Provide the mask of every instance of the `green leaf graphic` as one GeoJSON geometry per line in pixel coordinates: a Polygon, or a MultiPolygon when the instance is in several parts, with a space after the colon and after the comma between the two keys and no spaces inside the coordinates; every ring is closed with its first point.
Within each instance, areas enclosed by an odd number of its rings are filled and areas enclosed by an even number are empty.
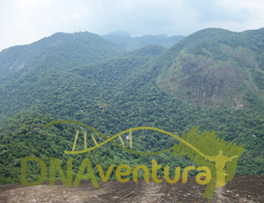
{"type": "Polygon", "coordinates": [[[211,181],[206,185],[208,186],[203,196],[210,201],[214,194],[217,185],[217,181],[216,163],[212,161],[209,161],[209,159],[214,159],[219,156],[220,151],[223,151],[223,157],[227,160],[230,156],[232,160],[224,162],[225,166],[221,172],[225,171],[225,184],[233,179],[237,165],[237,161],[242,154],[244,150],[244,148],[230,142],[227,144],[225,140],[218,138],[214,131],[208,132],[210,131],[204,131],[201,135],[197,133],[199,126],[191,129],[187,136],[183,133],[181,137],[184,140],[189,143],[191,147],[188,146],[182,142],[174,145],[174,149],[172,155],[174,156],[176,155],[180,157],[186,156],[194,163],[200,166],[206,166],[211,169],[212,176],[211,181]]]}

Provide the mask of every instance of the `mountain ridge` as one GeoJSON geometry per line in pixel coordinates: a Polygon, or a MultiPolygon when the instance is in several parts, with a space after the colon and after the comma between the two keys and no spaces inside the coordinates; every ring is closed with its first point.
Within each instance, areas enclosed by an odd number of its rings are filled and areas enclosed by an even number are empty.
{"type": "MultiPolygon", "coordinates": [[[[13,71],[18,70],[26,66],[40,55],[44,52],[48,52],[57,47],[59,49],[63,49],[63,44],[68,43],[74,43],[77,45],[85,46],[86,44],[89,46],[96,46],[90,48],[94,48],[97,46],[104,46],[104,49],[109,49],[108,52],[118,54],[124,53],[124,51],[116,45],[103,39],[97,35],[92,33],[87,32],[73,33],[64,33],[60,32],[44,38],[30,44],[26,45],[15,46],[5,49],[0,52],[0,68],[1,76],[5,75],[13,71]]],[[[98,49],[93,51],[99,51],[98,49]]],[[[112,56],[112,54],[109,55],[112,56]]]]}

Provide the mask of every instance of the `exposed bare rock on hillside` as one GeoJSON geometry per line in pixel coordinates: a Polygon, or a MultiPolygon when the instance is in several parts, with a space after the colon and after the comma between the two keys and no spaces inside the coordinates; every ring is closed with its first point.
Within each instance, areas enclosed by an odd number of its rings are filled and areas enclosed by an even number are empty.
{"type": "MultiPolygon", "coordinates": [[[[98,203],[124,202],[129,203],[152,203],[163,202],[161,203],[182,202],[184,203],[189,202],[204,203],[209,202],[202,196],[205,190],[205,186],[198,185],[194,178],[189,178],[187,183],[183,184],[179,181],[178,183],[171,185],[164,181],[162,183],[158,184],[151,181],[148,183],[143,180],[140,180],[136,183],[132,181],[125,183],[121,183],[116,181],[112,182],[99,182],[100,188],[94,188],[90,181],[81,181],[79,187],[75,188],[66,188],[61,182],[57,182],[54,186],[50,187],[47,183],[38,186],[30,187],[25,187],[20,184],[16,184],[0,185],[0,203],[15,203],[19,202],[32,203],[46,202],[55,203],[59,202],[76,203],[83,203],[87,202],[98,203]]],[[[264,176],[252,175],[254,176],[237,176],[223,188],[217,188],[217,189],[211,203],[218,203],[259,202],[259,203],[264,202],[264,176]]]]}

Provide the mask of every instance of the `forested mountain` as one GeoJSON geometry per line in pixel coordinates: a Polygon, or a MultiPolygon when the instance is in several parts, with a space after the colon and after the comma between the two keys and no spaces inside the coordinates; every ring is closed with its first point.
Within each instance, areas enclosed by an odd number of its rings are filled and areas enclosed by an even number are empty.
{"type": "Polygon", "coordinates": [[[18,46],[11,47],[0,52],[0,72],[1,76],[5,75],[16,70],[22,69],[30,64],[34,59],[40,60],[39,58],[45,58],[53,59],[58,62],[58,65],[65,65],[61,59],[67,58],[71,65],[72,66],[81,65],[79,64],[88,63],[122,54],[124,51],[120,48],[112,43],[103,39],[95,34],[87,32],[82,32],[78,33],[74,33],[70,34],[64,33],[57,33],[49,37],[44,38],[38,41],[28,45],[18,46]]]}
{"type": "Polygon", "coordinates": [[[166,35],[155,35],[157,36],[150,35],[146,35],[139,37],[131,37],[130,33],[122,32],[114,32],[102,36],[103,38],[108,40],[112,42],[129,51],[130,51],[141,48],[148,45],[159,45],[164,47],[165,48],[169,48],[173,46],[176,43],[184,38],[185,37],[180,35],[178,36],[173,36],[169,37],[166,35]]]}
{"type": "MultiPolygon", "coordinates": [[[[72,125],[64,124],[45,129],[40,128],[52,120],[65,119],[78,121],[86,124],[109,136],[134,127],[147,126],[160,128],[176,134],[188,133],[192,126],[200,126],[199,133],[205,130],[215,130],[219,137],[245,147],[245,152],[239,160],[237,174],[264,174],[263,166],[264,162],[264,120],[263,116],[264,64],[263,56],[264,50],[264,29],[236,33],[220,29],[206,29],[193,34],[180,41],[170,48],[166,49],[158,44],[148,46],[128,52],[123,50],[120,46],[107,41],[94,34],[86,33],[65,34],[59,33],[27,46],[15,47],[4,50],[0,53],[0,71],[5,75],[0,78],[0,113],[1,117],[0,140],[0,159],[1,183],[5,183],[19,181],[20,162],[24,156],[34,155],[43,159],[48,163],[50,156],[62,158],[65,148],[70,149],[77,127],[72,125]],[[18,64],[23,63],[24,67],[20,69],[18,64]],[[10,73],[9,68],[13,64],[14,68],[10,73]],[[16,152],[23,151],[22,157],[16,152]],[[49,45],[43,42],[52,40],[49,45]],[[36,43],[39,47],[35,50],[36,43]]],[[[109,143],[88,155],[92,160],[94,164],[104,162],[104,172],[111,163],[117,164],[126,163],[132,166],[136,164],[151,165],[149,156],[136,156],[123,151],[109,143]]],[[[165,135],[141,132],[132,136],[134,140],[133,147],[139,151],[157,151],[169,148],[175,144],[175,140],[165,135]]],[[[171,157],[171,151],[154,157],[163,168],[167,165],[174,167],[178,165],[183,167],[192,164],[185,158],[171,157]]],[[[103,138],[96,137],[99,143],[103,138]]],[[[89,140],[89,145],[93,145],[93,141],[89,140]]],[[[79,165],[80,161],[74,164],[79,165]]],[[[78,160],[82,158],[77,156],[78,160]]]]}
{"type": "Polygon", "coordinates": [[[263,58],[264,46],[264,42],[261,36],[264,36],[264,30],[249,31],[240,33],[236,33],[220,29],[207,29],[193,34],[183,40],[163,54],[159,59],[157,63],[161,69],[159,77],[157,79],[157,84],[168,93],[185,100],[189,101],[195,105],[216,105],[217,107],[226,106],[232,107],[237,109],[245,106],[247,102],[246,95],[254,95],[253,97],[261,103],[264,101],[264,63],[263,58]]]}

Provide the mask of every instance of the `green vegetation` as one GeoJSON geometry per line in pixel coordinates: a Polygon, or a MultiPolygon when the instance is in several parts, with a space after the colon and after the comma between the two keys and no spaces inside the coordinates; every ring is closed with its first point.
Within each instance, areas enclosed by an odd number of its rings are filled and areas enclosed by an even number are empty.
{"type": "MultiPolygon", "coordinates": [[[[64,155],[63,150],[71,150],[76,130],[80,130],[80,137],[87,130],[73,124],[59,124],[45,129],[41,126],[55,120],[75,120],[91,126],[109,137],[124,130],[135,127],[143,126],[156,127],[179,135],[189,132],[192,127],[199,125],[198,133],[214,130],[219,137],[244,147],[245,151],[238,161],[237,174],[264,174],[264,120],[263,116],[264,66],[263,56],[264,47],[262,38],[264,30],[259,30],[234,33],[219,29],[206,29],[185,38],[169,49],[154,45],[149,46],[129,52],[95,35],[88,33],[65,34],[59,33],[29,45],[10,48],[0,53],[0,69],[1,73],[0,84],[0,183],[20,182],[20,160],[26,156],[35,156],[43,159],[48,167],[50,157],[60,158],[64,168],[68,158],[72,156],[75,176],[83,158],[88,156],[93,165],[101,164],[105,172],[111,163],[116,166],[126,164],[133,168],[141,163],[151,169],[151,159],[155,158],[162,167],[158,175],[163,176],[164,166],[185,167],[193,163],[186,157],[172,156],[172,151],[152,157],[135,155],[125,152],[110,143],[89,153],[78,155],[64,155]],[[25,67],[19,69],[21,62],[25,67]],[[11,65],[17,68],[9,70],[11,65]]],[[[168,136],[150,131],[140,131],[133,134],[133,149],[139,151],[159,151],[173,146],[178,141],[168,136]]],[[[29,168],[30,180],[37,179],[39,168],[32,163],[29,168]]],[[[83,139],[78,139],[77,148],[83,150],[83,139]]],[[[99,135],[94,134],[98,143],[104,140],[99,135]]],[[[92,139],[88,139],[87,146],[94,146],[92,139]]],[[[99,178],[99,174],[95,167],[96,175],[99,178]]],[[[91,138],[91,131],[86,135],[91,138]]],[[[111,181],[115,176],[111,174],[111,181]]],[[[130,147],[127,141],[125,146],[130,147]]]]}

